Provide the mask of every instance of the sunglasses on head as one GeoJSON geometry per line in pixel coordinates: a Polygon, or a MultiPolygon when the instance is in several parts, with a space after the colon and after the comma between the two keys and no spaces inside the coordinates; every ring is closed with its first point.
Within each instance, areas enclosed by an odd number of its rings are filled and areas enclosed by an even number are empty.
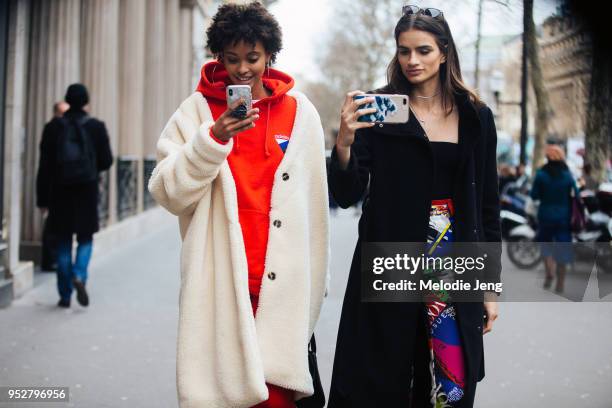
{"type": "Polygon", "coordinates": [[[421,9],[421,8],[415,5],[406,5],[402,7],[402,14],[407,15],[418,14],[422,14],[434,18],[443,17],[443,14],[441,10],[434,8],[425,8],[421,9]]]}

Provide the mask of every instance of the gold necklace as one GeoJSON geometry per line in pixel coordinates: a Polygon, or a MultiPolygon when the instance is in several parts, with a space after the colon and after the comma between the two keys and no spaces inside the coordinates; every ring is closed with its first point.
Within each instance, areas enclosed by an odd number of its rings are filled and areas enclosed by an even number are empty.
{"type": "Polygon", "coordinates": [[[415,95],[415,97],[423,99],[429,99],[433,98],[438,95],[439,95],[440,92],[439,91],[434,94],[430,96],[425,96],[415,95]]]}
{"type": "Polygon", "coordinates": [[[413,106],[412,104],[409,105],[411,109],[412,110],[415,117],[423,126],[426,124],[426,121],[420,118],[418,114],[417,116],[416,110],[413,106]]]}

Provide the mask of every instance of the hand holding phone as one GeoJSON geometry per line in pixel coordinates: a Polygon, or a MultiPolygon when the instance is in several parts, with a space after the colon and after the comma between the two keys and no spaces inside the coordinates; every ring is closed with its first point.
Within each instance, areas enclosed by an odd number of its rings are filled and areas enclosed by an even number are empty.
{"type": "Polygon", "coordinates": [[[237,134],[244,131],[255,127],[255,122],[259,117],[259,109],[257,108],[247,110],[244,119],[237,118],[234,113],[237,108],[242,105],[246,106],[245,102],[241,97],[231,103],[228,108],[215,122],[211,130],[214,136],[218,139],[225,142],[227,141],[237,134]]]}
{"type": "Polygon", "coordinates": [[[358,122],[358,119],[361,115],[368,114],[375,112],[374,108],[364,109],[363,108],[366,104],[375,101],[370,98],[353,99],[357,95],[363,95],[362,91],[355,90],[347,93],[341,112],[340,125],[336,142],[336,145],[340,148],[347,148],[351,146],[354,140],[355,131],[359,129],[373,126],[373,123],[362,123],[358,122]]]}
{"type": "Polygon", "coordinates": [[[340,125],[336,142],[336,150],[341,168],[345,169],[350,158],[350,147],[353,143],[355,139],[355,133],[357,130],[374,126],[374,123],[364,123],[357,120],[361,115],[374,113],[377,110],[373,108],[367,109],[361,109],[364,105],[375,100],[371,98],[363,98],[356,100],[353,96],[365,94],[361,91],[355,90],[347,93],[341,110],[340,125]]]}

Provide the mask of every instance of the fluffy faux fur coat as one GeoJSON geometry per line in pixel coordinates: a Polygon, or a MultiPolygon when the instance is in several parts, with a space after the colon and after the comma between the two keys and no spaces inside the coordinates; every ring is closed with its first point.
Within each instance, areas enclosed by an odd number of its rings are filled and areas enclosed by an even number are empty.
{"type": "Polygon", "coordinates": [[[195,93],[185,100],[167,123],[158,142],[158,163],[151,176],[148,187],[155,200],[169,211],[178,216],[182,240],[180,305],[177,353],[177,386],[180,408],[250,407],[268,398],[266,382],[296,391],[296,399],[313,392],[307,357],[307,345],[318,318],[328,279],[329,239],[328,200],[323,133],[318,113],[308,99],[300,92],[290,92],[297,101],[296,117],[288,148],[275,174],[271,200],[270,220],[282,220],[282,228],[270,228],[264,274],[256,318],[252,312],[248,288],[247,262],[239,219],[235,183],[226,159],[233,146],[232,141],[225,145],[215,142],[208,133],[213,121],[209,106],[201,93],[195,93]]]}

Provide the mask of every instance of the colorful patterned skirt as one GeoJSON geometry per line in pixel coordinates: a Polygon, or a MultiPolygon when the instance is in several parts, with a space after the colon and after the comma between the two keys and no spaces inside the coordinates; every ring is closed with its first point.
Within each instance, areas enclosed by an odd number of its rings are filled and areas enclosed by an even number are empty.
{"type": "MultiPolygon", "coordinates": [[[[439,291],[432,291],[426,294],[425,303],[426,324],[430,362],[429,366],[432,388],[430,393],[432,406],[436,408],[447,407],[453,407],[463,398],[465,391],[465,363],[455,308],[447,292],[439,291]]],[[[430,215],[427,251],[427,256],[443,257],[448,254],[454,238],[453,234],[454,210],[452,199],[432,200],[430,215]]],[[[429,270],[424,273],[434,280],[441,280],[443,276],[452,275],[453,271],[429,270]]]]}

